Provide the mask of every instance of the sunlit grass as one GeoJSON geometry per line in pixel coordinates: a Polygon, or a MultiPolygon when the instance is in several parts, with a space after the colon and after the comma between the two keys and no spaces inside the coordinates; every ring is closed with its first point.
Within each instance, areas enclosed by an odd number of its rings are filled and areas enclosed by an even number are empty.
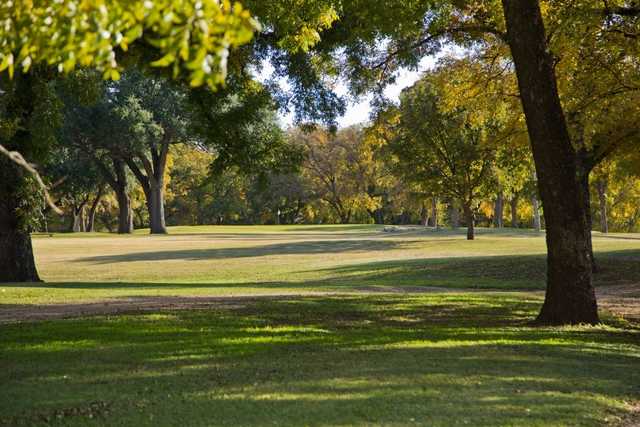
{"type": "MultiPolygon", "coordinates": [[[[62,303],[156,296],[280,295],[272,299],[238,299],[236,304],[204,309],[0,325],[0,425],[204,425],[345,425],[512,426],[625,425],[640,400],[640,331],[637,325],[602,312],[604,324],[592,327],[533,328],[530,324],[541,304],[541,293],[515,291],[543,289],[545,271],[544,236],[530,231],[480,230],[477,241],[466,242],[464,233],[413,228],[385,234],[380,226],[285,226],[239,227],[173,227],[169,236],[87,234],[36,236],[34,243],[40,271],[46,284],[0,284],[0,310],[27,304],[62,303]],[[460,293],[414,294],[430,287],[459,289],[460,293]],[[340,294],[310,296],[311,292],[340,294]]],[[[594,280],[598,286],[640,283],[640,235],[596,236],[594,242],[600,271],[594,280]]]]}
{"type": "MultiPolygon", "coordinates": [[[[385,233],[379,225],[346,225],[304,226],[211,226],[171,228],[168,236],[133,235],[124,237],[100,233],[88,236],[82,233],[35,237],[34,244],[40,273],[47,283],[43,285],[0,285],[0,303],[29,304],[98,300],[134,296],[194,295],[201,296],[233,295],[296,294],[311,292],[358,292],[364,290],[388,290],[435,287],[490,289],[543,289],[545,273],[545,244],[543,235],[530,231],[492,230],[480,229],[477,241],[466,242],[463,229],[456,232],[442,230],[437,232],[419,227],[410,227],[394,233],[385,233]]],[[[594,243],[602,268],[596,279],[596,285],[609,285],[640,278],[640,235],[613,235],[604,237],[596,233],[594,243]]]]}
{"type": "Polygon", "coordinates": [[[527,322],[539,307],[539,298],[510,294],[461,294],[451,295],[308,298],[257,302],[235,309],[108,317],[2,326],[0,345],[0,421],[12,425],[52,421],[65,425],[443,425],[526,425],[549,426],[618,424],[640,393],[640,333],[609,318],[607,327],[531,328],[527,322]]]}

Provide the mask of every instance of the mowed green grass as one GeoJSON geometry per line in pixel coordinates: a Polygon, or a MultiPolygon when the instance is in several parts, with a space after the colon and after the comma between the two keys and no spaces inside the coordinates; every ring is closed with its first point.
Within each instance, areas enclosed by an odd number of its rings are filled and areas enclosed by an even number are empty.
{"type": "Polygon", "coordinates": [[[0,345],[0,423],[15,425],[246,426],[411,425],[440,426],[572,426],[627,425],[640,393],[640,352],[639,331],[609,318],[607,327],[533,328],[527,324],[539,306],[539,299],[515,294],[440,295],[412,296],[369,296],[288,298],[260,301],[236,308],[139,315],[116,316],[2,326],[0,345]]]}
{"type": "MultiPolygon", "coordinates": [[[[494,289],[543,289],[545,274],[545,236],[531,232],[480,230],[477,240],[470,242],[465,240],[464,232],[438,231],[416,228],[396,233],[385,233],[380,226],[270,226],[176,227],[166,236],[152,236],[140,233],[130,236],[73,234],[39,235],[33,240],[40,273],[46,284],[32,286],[0,284],[0,302],[11,304],[35,304],[98,300],[131,296],[191,295],[206,296],[260,294],[297,294],[313,291],[345,292],[368,290],[395,290],[404,288],[433,287],[494,289]]],[[[640,235],[601,235],[595,234],[594,245],[602,269],[596,280],[597,285],[617,284],[640,279],[640,235]]]]}
{"type": "MultiPolygon", "coordinates": [[[[166,426],[245,425],[318,426],[338,425],[517,426],[631,425],[640,421],[640,327],[603,312],[604,324],[595,327],[533,328],[529,323],[541,305],[541,294],[521,291],[542,288],[544,281],[544,238],[536,233],[482,230],[476,241],[466,242],[462,233],[416,229],[398,233],[384,233],[376,226],[206,227],[172,229],[170,236],[38,235],[34,241],[40,271],[48,283],[35,286],[0,284],[0,311],[20,304],[67,303],[148,295],[227,295],[292,294],[272,298],[238,299],[237,304],[203,310],[182,310],[0,325],[0,425],[105,425],[166,426]],[[392,294],[379,291],[428,287],[472,288],[474,292],[413,294],[392,294]],[[342,295],[304,296],[311,290],[337,292],[342,295]]],[[[594,242],[601,270],[595,282],[600,286],[640,283],[640,235],[595,236],[594,242]]]]}

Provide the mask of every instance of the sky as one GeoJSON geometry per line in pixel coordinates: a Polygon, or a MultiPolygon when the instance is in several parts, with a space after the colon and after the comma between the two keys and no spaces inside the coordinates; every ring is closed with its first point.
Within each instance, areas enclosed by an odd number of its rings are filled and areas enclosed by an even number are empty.
{"type": "MultiPolygon", "coordinates": [[[[420,63],[417,70],[410,70],[406,69],[400,70],[397,76],[395,84],[387,87],[384,92],[387,98],[397,102],[403,89],[412,85],[416,82],[425,71],[434,67],[437,61],[437,57],[430,56],[424,58],[420,63]]],[[[340,128],[369,121],[371,110],[371,97],[367,97],[354,102],[349,102],[345,115],[338,119],[338,124],[340,128]]],[[[293,113],[286,114],[281,113],[280,119],[284,126],[287,127],[293,124],[293,113]]],[[[262,80],[269,77],[273,70],[269,64],[265,62],[259,76],[262,80]]],[[[347,97],[347,85],[343,82],[339,82],[336,87],[336,94],[347,97]]],[[[286,80],[279,83],[285,88],[287,85],[286,80]]]]}

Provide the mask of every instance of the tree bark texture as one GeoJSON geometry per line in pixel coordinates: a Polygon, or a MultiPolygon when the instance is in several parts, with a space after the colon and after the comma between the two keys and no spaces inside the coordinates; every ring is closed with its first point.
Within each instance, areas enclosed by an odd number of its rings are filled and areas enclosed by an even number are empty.
{"type": "Polygon", "coordinates": [[[22,224],[18,213],[23,204],[20,190],[25,184],[25,172],[9,160],[5,158],[0,158],[0,282],[41,282],[36,267],[33,252],[30,233],[22,224]]]}
{"type": "MultiPolygon", "coordinates": [[[[8,159],[3,156],[0,160],[0,282],[41,282],[36,268],[31,241],[29,220],[37,206],[34,196],[35,189],[31,187],[25,171],[8,159]]],[[[5,147],[10,150],[19,150],[21,154],[31,161],[37,160],[36,153],[41,153],[43,147],[33,139],[29,127],[29,121],[33,114],[36,97],[35,88],[39,83],[33,72],[27,74],[18,73],[14,77],[15,88],[13,93],[3,93],[2,97],[8,97],[6,107],[8,112],[20,114],[14,118],[19,120],[20,127],[9,141],[4,142],[5,147]]]]}
{"type": "Polygon", "coordinates": [[[502,0],[507,27],[508,39],[515,66],[521,98],[536,167],[539,191],[544,207],[548,255],[547,260],[547,289],[543,306],[537,318],[538,324],[572,324],[583,323],[594,324],[599,322],[596,299],[592,279],[591,236],[589,226],[579,160],[570,138],[558,93],[553,59],[548,49],[543,21],[538,0],[502,0]]]}

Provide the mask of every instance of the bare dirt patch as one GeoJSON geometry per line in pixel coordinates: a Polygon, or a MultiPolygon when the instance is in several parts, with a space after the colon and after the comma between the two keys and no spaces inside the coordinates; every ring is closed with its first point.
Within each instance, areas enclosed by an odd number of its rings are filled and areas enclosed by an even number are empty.
{"type": "Polygon", "coordinates": [[[285,299],[325,296],[348,295],[385,294],[410,294],[444,292],[464,292],[464,290],[430,287],[393,288],[389,289],[373,287],[352,292],[317,292],[234,295],[211,297],[153,296],[139,296],[80,303],[37,305],[0,305],[0,324],[11,323],[97,316],[180,310],[191,310],[225,308],[231,309],[244,307],[261,300],[270,299],[285,299]]]}
{"type": "Polygon", "coordinates": [[[131,297],[84,303],[39,305],[16,305],[0,306],[0,323],[10,323],[96,316],[125,314],[194,309],[192,310],[219,308],[241,308],[260,299],[274,299],[288,297],[298,297],[302,295],[274,294],[261,296],[243,296],[197,297],[149,296],[131,297]]]}
{"type": "Polygon", "coordinates": [[[603,287],[597,289],[598,302],[601,309],[604,309],[628,321],[640,324],[640,284],[630,284],[626,285],[619,285],[603,287]]]}

